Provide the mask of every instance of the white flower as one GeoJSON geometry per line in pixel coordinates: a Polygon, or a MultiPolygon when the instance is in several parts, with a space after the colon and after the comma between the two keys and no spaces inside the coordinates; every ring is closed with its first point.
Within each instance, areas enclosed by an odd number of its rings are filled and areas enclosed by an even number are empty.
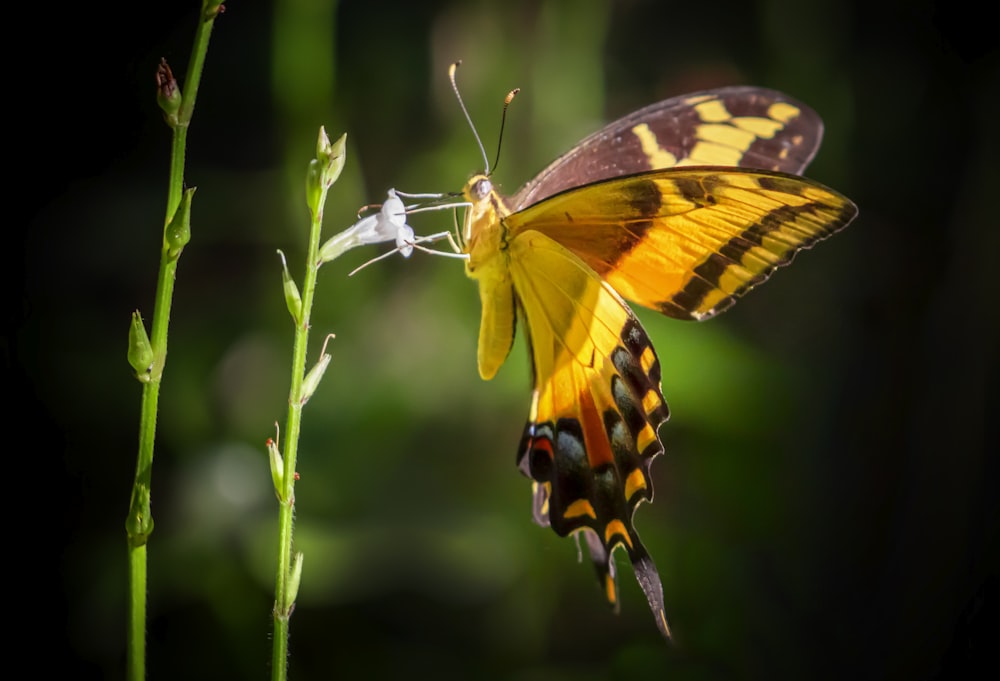
{"type": "Polygon", "coordinates": [[[376,243],[395,240],[397,248],[404,257],[409,257],[413,252],[414,231],[406,222],[406,208],[394,189],[389,189],[387,198],[378,213],[367,216],[358,221],[350,230],[356,230],[355,237],[361,244],[376,243]]]}
{"type": "Polygon", "coordinates": [[[378,212],[364,217],[347,229],[331,238],[321,247],[319,255],[320,262],[326,262],[335,258],[345,251],[358,246],[389,241],[395,241],[397,249],[404,257],[409,257],[412,253],[415,240],[413,229],[406,223],[406,208],[394,189],[389,189],[387,198],[378,212]]]}

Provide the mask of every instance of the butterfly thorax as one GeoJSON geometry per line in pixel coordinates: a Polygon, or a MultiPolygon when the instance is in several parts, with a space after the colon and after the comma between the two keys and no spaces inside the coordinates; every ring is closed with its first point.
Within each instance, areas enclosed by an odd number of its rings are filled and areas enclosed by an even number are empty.
{"type": "Polygon", "coordinates": [[[494,189],[488,177],[480,174],[471,178],[464,188],[463,193],[470,206],[466,213],[463,230],[464,252],[470,256],[465,265],[468,276],[477,280],[494,278],[493,270],[497,266],[505,270],[508,234],[502,220],[510,213],[502,199],[494,189]]]}

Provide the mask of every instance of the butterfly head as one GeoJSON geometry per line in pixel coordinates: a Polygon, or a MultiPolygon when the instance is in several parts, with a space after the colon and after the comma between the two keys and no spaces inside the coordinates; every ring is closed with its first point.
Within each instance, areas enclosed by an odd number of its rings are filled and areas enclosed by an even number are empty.
{"type": "Polygon", "coordinates": [[[487,175],[483,174],[477,174],[468,181],[463,191],[466,198],[474,205],[489,197],[493,190],[493,186],[491,181],[487,175]]]}

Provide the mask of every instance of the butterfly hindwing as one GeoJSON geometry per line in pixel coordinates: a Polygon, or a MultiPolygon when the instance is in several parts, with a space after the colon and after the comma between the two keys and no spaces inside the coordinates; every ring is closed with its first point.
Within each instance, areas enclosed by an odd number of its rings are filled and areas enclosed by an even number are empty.
{"type": "Polygon", "coordinates": [[[532,408],[518,454],[519,467],[535,482],[535,520],[551,527],[561,536],[581,532],[609,601],[617,608],[618,598],[612,551],[621,546],[629,556],[662,632],[669,636],[659,576],[631,521],[637,505],[653,498],[649,472],[652,459],[663,451],[655,432],[669,414],[660,389],[660,367],[654,350],[641,325],[619,296],[575,255],[540,232],[526,231],[512,240],[510,274],[525,321],[533,368],[532,408]]]}

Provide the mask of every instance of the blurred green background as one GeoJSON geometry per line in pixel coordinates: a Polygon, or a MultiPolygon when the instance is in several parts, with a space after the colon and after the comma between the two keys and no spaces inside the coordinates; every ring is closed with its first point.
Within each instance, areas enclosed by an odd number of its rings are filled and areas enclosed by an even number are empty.
{"type": "MultiPolygon", "coordinates": [[[[285,417],[292,331],[282,297],[276,248],[284,249],[300,282],[307,221],[302,185],[319,126],[348,135],[348,163],[326,209],[326,235],[344,228],[391,186],[410,192],[457,191],[482,161],[445,78],[448,63],[462,58],[459,85],[491,155],[505,93],[523,88],[512,106],[496,181],[508,194],[601,123],[659,99],[719,85],[753,84],[781,89],[816,108],[827,122],[826,140],[808,175],[851,196],[861,217],[720,318],[697,326],[639,313],[659,351],[672,419],[660,430],[667,452],[652,467],[657,501],[638,510],[636,524],[659,568],[676,643],[664,646],[627,563],[621,562],[622,613],[612,615],[573,542],[530,523],[530,485],[513,464],[528,405],[528,367],[521,341],[494,382],[479,381],[475,359],[479,296],[457,260],[393,257],[348,279],[349,270],[387,248],[362,248],[321,269],[311,355],[333,331],[331,370],[305,412],[297,491],[296,546],[307,558],[292,626],[290,678],[587,679],[964,679],[974,663],[997,666],[996,642],[984,633],[997,623],[1000,465],[987,450],[987,413],[996,413],[998,219],[989,197],[996,187],[998,58],[995,33],[967,3],[927,2],[377,1],[232,2],[216,24],[189,141],[187,182],[196,187],[192,240],[179,263],[153,479],[156,530],[149,547],[148,665],[150,679],[259,679],[268,677],[277,516],[263,443],[285,417]]],[[[10,463],[17,531],[7,561],[30,576],[13,588],[16,611],[38,619],[21,644],[37,664],[62,664],[65,678],[121,678],[124,670],[125,518],[135,459],[140,389],[124,360],[130,311],[151,315],[171,141],[154,101],[154,71],[162,56],[183,76],[199,3],[159,1],[132,5],[48,4],[18,25],[31,45],[9,62],[8,111],[14,258],[6,273],[5,356],[12,396],[10,463]]],[[[451,216],[441,212],[412,219],[422,234],[449,227],[451,216]]]]}

